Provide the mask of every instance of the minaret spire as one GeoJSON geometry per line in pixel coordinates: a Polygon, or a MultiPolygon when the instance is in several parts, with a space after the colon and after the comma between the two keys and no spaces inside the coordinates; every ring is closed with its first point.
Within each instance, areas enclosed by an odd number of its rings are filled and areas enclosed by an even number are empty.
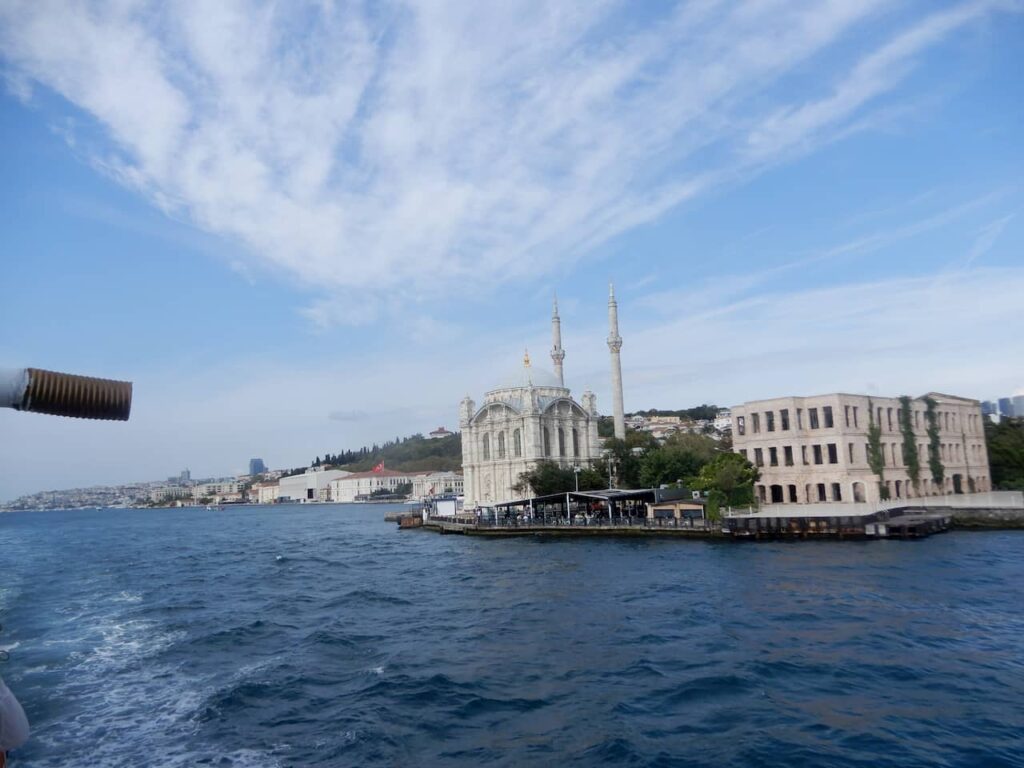
{"type": "Polygon", "coordinates": [[[555,294],[553,301],[552,330],[552,345],[551,356],[553,363],[554,372],[557,377],[560,386],[564,387],[563,364],[565,353],[561,345],[561,338],[560,319],[558,311],[557,298],[555,294]]]}
{"type": "Polygon", "coordinates": [[[614,434],[617,439],[625,439],[625,430],[622,377],[621,372],[620,351],[623,343],[618,328],[617,303],[615,298],[613,284],[609,283],[608,315],[610,332],[607,341],[611,356],[614,434]]]}

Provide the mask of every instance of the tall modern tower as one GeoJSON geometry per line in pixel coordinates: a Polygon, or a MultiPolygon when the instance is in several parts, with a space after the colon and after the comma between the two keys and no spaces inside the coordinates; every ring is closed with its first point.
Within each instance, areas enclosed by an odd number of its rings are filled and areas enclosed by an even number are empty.
{"type": "Polygon", "coordinates": [[[618,330],[617,305],[614,294],[614,287],[610,283],[608,310],[610,331],[607,342],[611,355],[613,402],[614,434],[617,439],[625,439],[625,430],[622,377],[621,372],[620,352],[623,342],[618,330]]]}
{"type": "Polygon", "coordinates": [[[552,326],[552,344],[551,356],[553,363],[554,372],[557,377],[559,385],[564,387],[563,364],[565,353],[561,345],[561,341],[560,318],[558,313],[557,296],[555,296],[553,305],[552,326]]]}

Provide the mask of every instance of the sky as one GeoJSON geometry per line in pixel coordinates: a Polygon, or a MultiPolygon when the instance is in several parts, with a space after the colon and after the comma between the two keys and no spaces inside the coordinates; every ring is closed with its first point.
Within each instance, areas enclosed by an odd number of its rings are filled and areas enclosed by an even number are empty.
{"type": "Polygon", "coordinates": [[[0,366],[44,368],[134,381],[133,412],[128,423],[90,422],[0,410],[0,500],[42,490],[165,478],[188,467],[196,478],[241,473],[252,456],[277,469],[305,465],[318,455],[457,424],[458,401],[475,398],[519,368],[526,348],[534,365],[549,368],[551,298],[559,296],[567,386],[595,391],[601,412],[611,410],[607,315],[608,283],[618,297],[626,411],[835,392],[895,395],[937,391],[984,399],[1011,394],[1024,386],[1024,0],[779,0],[660,2],[283,2],[0,1],[0,366]]]}

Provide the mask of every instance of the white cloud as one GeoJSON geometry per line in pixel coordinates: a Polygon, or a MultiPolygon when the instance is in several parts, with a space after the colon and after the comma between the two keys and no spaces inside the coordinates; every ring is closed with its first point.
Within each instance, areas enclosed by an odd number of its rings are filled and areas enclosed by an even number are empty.
{"type": "Polygon", "coordinates": [[[251,2],[101,3],[23,0],[5,3],[0,12],[0,42],[12,83],[42,83],[94,117],[111,141],[97,150],[99,164],[166,210],[184,214],[202,228],[243,244],[259,258],[323,292],[307,314],[322,325],[364,319],[369,298],[459,284],[484,289],[566,267],[598,245],[731,177],[757,156],[841,131],[919,55],[957,27],[995,7],[994,3],[968,3],[924,19],[860,62],[829,100],[780,110],[772,91],[788,74],[871,21],[887,5],[880,0],[728,3],[701,0],[680,5],[643,23],[630,19],[632,4],[609,1],[574,5],[523,0],[498,3],[260,4],[251,2]]]}

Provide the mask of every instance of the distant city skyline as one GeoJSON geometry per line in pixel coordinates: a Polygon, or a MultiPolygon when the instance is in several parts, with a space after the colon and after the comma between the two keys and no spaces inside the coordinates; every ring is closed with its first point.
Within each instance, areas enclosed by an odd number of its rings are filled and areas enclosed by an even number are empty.
{"type": "Polygon", "coordinates": [[[1024,388],[1020,295],[1024,295],[1024,83],[1024,3],[1013,1],[596,4],[577,7],[520,0],[365,12],[357,5],[198,6],[4,4],[0,11],[0,257],[7,291],[0,308],[0,363],[132,380],[136,393],[129,423],[94,423],[0,410],[0,500],[39,490],[166,477],[176,466],[225,477],[254,455],[286,468],[321,455],[455,423],[461,397],[482,392],[520,365],[524,345],[546,361],[552,293],[558,293],[566,386],[595,392],[600,413],[612,413],[605,299],[614,280],[621,328],[624,411],[737,403],[785,395],[952,392],[982,400],[1024,388]]]}

